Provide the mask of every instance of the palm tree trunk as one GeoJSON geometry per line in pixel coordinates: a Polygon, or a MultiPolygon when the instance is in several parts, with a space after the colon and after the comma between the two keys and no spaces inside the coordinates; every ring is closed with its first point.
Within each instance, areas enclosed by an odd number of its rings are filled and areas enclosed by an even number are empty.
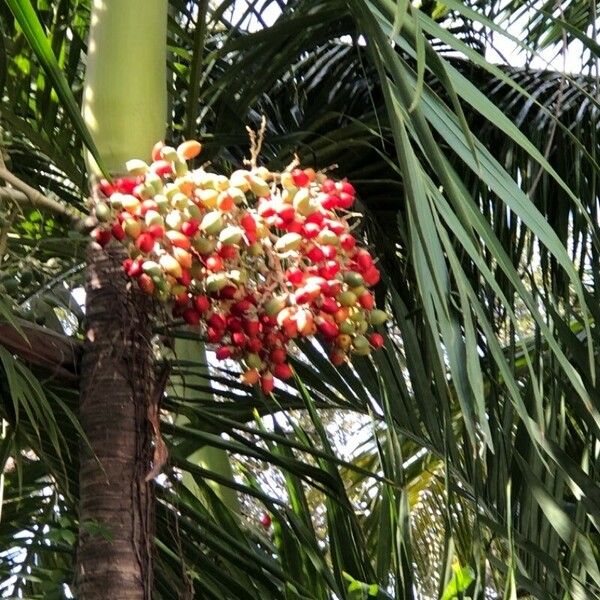
{"type": "Polygon", "coordinates": [[[105,250],[92,243],[88,252],[86,315],[87,319],[85,348],[81,368],[81,387],[80,418],[91,447],[82,448],[80,470],[80,531],[78,555],[77,584],[78,597],[83,600],[118,598],[122,600],[151,599],[152,586],[153,488],[144,479],[150,468],[151,431],[147,417],[149,404],[153,398],[153,367],[151,357],[148,301],[138,293],[129,290],[120,266],[122,250],[112,248],[105,250]]]}
{"type": "MultiPolygon", "coordinates": [[[[91,447],[82,449],[80,471],[80,531],[76,573],[78,599],[89,600],[112,598],[122,600],[149,600],[152,595],[153,498],[152,489],[145,479],[151,469],[152,433],[149,417],[155,421],[159,391],[155,392],[149,317],[149,300],[138,291],[132,291],[122,271],[123,250],[90,245],[86,280],[87,333],[81,369],[80,418],[91,447]]],[[[164,135],[166,111],[166,42],[167,0],[93,0],[84,94],[83,113],[105,165],[111,172],[121,172],[128,158],[150,159],[150,147],[164,135]]],[[[98,175],[97,165],[88,157],[90,174],[98,175]]]]}

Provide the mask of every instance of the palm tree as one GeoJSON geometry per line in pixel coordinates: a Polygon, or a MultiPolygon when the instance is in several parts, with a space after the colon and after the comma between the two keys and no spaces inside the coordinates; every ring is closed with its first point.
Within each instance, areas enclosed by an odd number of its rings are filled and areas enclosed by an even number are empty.
{"type": "MultiPolygon", "coordinates": [[[[596,5],[565,0],[549,9],[520,2],[423,2],[420,8],[392,0],[249,2],[244,12],[231,1],[193,3],[171,0],[168,21],[168,140],[199,136],[215,168],[240,163],[249,148],[245,128],[266,114],[269,123],[263,161],[276,167],[287,163],[296,150],[307,165],[335,168],[358,185],[365,217],[364,240],[375,248],[385,273],[377,298],[394,314],[385,351],[350,367],[332,368],[315,345],[302,346],[296,361],[297,384],[266,397],[239,384],[232,370],[207,364],[202,352],[169,353],[164,341],[194,338],[194,333],[155,317],[158,362],[169,361],[171,382],[161,400],[161,429],[171,456],[155,484],[154,597],[251,598],[482,597],[599,597],[598,563],[597,408],[598,139],[596,5]],[[504,19],[527,20],[520,46],[533,57],[545,47],[560,49],[576,40],[583,46],[581,75],[489,64],[484,52],[504,30],[504,19]],[[221,451],[215,461],[198,461],[199,448],[227,451],[236,477],[232,482],[221,451]],[[241,506],[225,501],[224,489],[235,490],[241,506]]],[[[5,465],[0,564],[7,594],[17,597],[63,597],[73,580],[78,537],[111,547],[105,523],[82,518],[78,445],[97,444],[83,410],[77,421],[78,389],[87,364],[80,360],[84,330],[80,304],[88,192],[83,147],[93,148],[92,137],[78,117],[86,65],[90,2],[8,1],[0,6],[3,170],[2,282],[2,414],[6,424],[0,455],[5,465]]],[[[124,325],[116,319],[101,335],[118,335],[124,325]]]]}

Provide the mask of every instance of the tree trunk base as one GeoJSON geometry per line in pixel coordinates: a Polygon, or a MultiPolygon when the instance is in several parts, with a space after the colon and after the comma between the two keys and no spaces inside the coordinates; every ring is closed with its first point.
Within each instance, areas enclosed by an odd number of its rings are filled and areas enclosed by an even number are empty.
{"type": "Polygon", "coordinates": [[[151,333],[149,319],[151,304],[148,298],[128,283],[122,270],[123,248],[103,248],[93,242],[89,247],[86,286],[86,341],[81,366],[80,415],[82,426],[91,447],[81,447],[80,490],[80,529],[76,576],[77,597],[81,600],[111,599],[128,600],[150,600],[152,593],[152,550],[154,529],[152,484],[144,480],[151,467],[152,434],[147,414],[154,394],[155,381],[151,347],[151,333]]]}

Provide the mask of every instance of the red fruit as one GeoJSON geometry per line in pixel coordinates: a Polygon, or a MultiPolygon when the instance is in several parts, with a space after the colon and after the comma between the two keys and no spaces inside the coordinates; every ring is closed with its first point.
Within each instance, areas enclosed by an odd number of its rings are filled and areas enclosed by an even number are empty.
{"type": "Polygon", "coordinates": [[[329,321],[320,318],[317,322],[317,327],[320,333],[325,337],[329,339],[335,338],[339,333],[339,328],[336,324],[329,321]]]}
{"type": "Polygon", "coordinates": [[[153,200],[149,199],[143,201],[140,207],[140,213],[143,217],[150,210],[158,211],[158,207],[157,203],[153,200]]]}
{"type": "Polygon", "coordinates": [[[274,384],[273,375],[268,372],[263,374],[260,381],[262,390],[266,395],[272,392],[274,388],[274,384]]]}
{"type": "Polygon", "coordinates": [[[353,235],[349,233],[344,233],[340,235],[340,244],[343,249],[348,252],[354,249],[355,245],[356,245],[356,241],[353,235]]]}
{"type": "Polygon", "coordinates": [[[336,189],[338,189],[342,192],[343,192],[352,196],[354,196],[356,192],[354,186],[347,181],[341,181],[343,182],[338,182],[336,185],[336,189]]]}
{"type": "Polygon", "coordinates": [[[218,271],[223,270],[223,262],[221,258],[217,255],[211,255],[206,260],[206,266],[209,270],[214,272],[218,271]]]}
{"type": "Polygon", "coordinates": [[[135,242],[136,247],[143,253],[148,253],[153,249],[154,245],[154,238],[150,234],[146,233],[141,233],[138,237],[135,242]]]}
{"type": "Polygon", "coordinates": [[[213,327],[208,327],[207,330],[207,341],[210,343],[216,343],[218,342],[222,339],[223,335],[223,331],[219,329],[217,329],[213,327]]]}
{"type": "Polygon", "coordinates": [[[207,321],[209,326],[215,329],[220,330],[224,330],[227,324],[225,318],[221,315],[217,313],[213,313],[207,321]]]}
{"type": "Polygon", "coordinates": [[[385,343],[384,337],[380,334],[375,332],[370,335],[368,339],[369,339],[369,342],[374,348],[378,349],[383,347],[385,343]]]}
{"type": "Polygon", "coordinates": [[[179,277],[179,282],[186,287],[187,287],[191,284],[192,279],[191,275],[189,271],[185,269],[182,269],[182,274],[180,278],[179,277]]]}
{"type": "Polygon", "coordinates": [[[354,202],[354,196],[351,195],[344,192],[343,192],[339,195],[339,199],[338,206],[341,208],[345,209],[349,209],[352,205],[354,202]]]}
{"type": "Polygon", "coordinates": [[[109,197],[116,191],[114,186],[110,184],[107,180],[103,179],[99,182],[98,187],[98,189],[104,196],[109,197]]]}
{"type": "Polygon", "coordinates": [[[314,246],[306,252],[306,256],[313,262],[318,263],[325,259],[325,255],[322,249],[318,246],[314,246]]]}
{"type": "Polygon", "coordinates": [[[337,249],[335,246],[331,245],[325,245],[321,247],[324,255],[327,259],[331,260],[337,257],[337,249]]]}
{"type": "Polygon", "coordinates": [[[153,161],[157,161],[160,160],[161,156],[161,151],[162,149],[165,145],[163,141],[158,141],[153,147],[151,155],[153,161]]]}
{"type": "Polygon", "coordinates": [[[294,184],[298,187],[305,187],[309,185],[310,181],[309,177],[303,170],[299,169],[294,169],[291,174],[294,184]]]}
{"type": "Polygon", "coordinates": [[[296,211],[292,205],[284,204],[277,209],[277,215],[286,223],[293,221],[296,215],[296,211]]]}
{"type": "Polygon", "coordinates": [[[320,212],[314,212],[307,217],[306,220],[307,223],[313,223],[319,225],[323,222],[324,218],[324,215],[320,212]]]}
{"type": "Polygon", "coordinates": [[[363,278],[365,282],[368,286],[374,286],[379,282],[380,278],[380,271],[374,266],[370,267],[364,274],[363,272],[363,278]]]}
{"type": "Polygon", "coordinates": [[[245,213],[240,220],[241,225],[246,232],[252,232],[252,233],[256,232],[257,228],[256,222],[253,216],[249,213],[245,213]]]}
{"type": "Polygon", "coordinates": [[[333,279],[337,274],[340,270],[340,265],[334,260],[328,260],[326,264],[319,269],[319,274],[326,279],[333,279]]]}
{"type": "Polygon", "coordinates": [[[277,365],[281,364],[285,362],[287,358],[287,351],[283,348],[276,348],[271,351],[269,358],[273,364],[277,365]]]}
{"type": "Polygon", "coordinates": [[[189,303],[189,298],[187,292],[183,292],[174,298],[174,302],[175,306],[182,307],[187,307],[189,303]]]}
{"type": "Polygon", "coordinates": [[[331,296],[335,297],[340,293],[342,286],[342,282],[336,279],[334,279],[324,282],[326,283],[321,284],[321,290],[324,296],[331,296]]]}
{"type": "Polygon", "coordinates": [[[338,349],[333,349],[329,355],[329,358],[332,363],[333,364],[337,366],[341,365],[345,362],[346,356],[344,352],[338,349]]]}
{"type": "Polygon", "coordinates": [[[293,376],[293,372],[290,366],[286,362],[281,364],[276,364],[273,369],[273,374],[278,378],[283,380],[287,380],[293,376]]]}
{"type": "Polygon", "coordinates": [[[313,223],[307,222],[304,226],[302,232],[305,238],[312,239],[316,237],[321,230],[320,224],[313,223]]]}
{"type": "Polygon", "coordinates": [[[334,194],[329,194],[321,199],[321,206],[327,210],[332,210],[338,207],[340,200],[338,196],[334,194]]]}
{"type": "Polygon", "coordinates": [[[375,305],[375,301],[373,295],[369,292],[365,292],[359,296],[358,300],[361,307],[367,310],[372,310],[375,305]]]}
{"type": "Polygon", "coordinates": [[[288,232],[297,233],[301,234],[304,228],[304,227],[302,222],[295,220],[291,220],[285,227],[285,228],[288,232]]]}
{"type": "Polygon", "coordinates": [[[157,224],[154,224],[149,226],[146,232],[147,233],[151,235],[154,239],[159,239],[165,236],[165,231],[162,226],[157,224]]]}
{"type": "Polygon", "coordinates": [[[328,193],[332,192],[336,190],[336,186],[334,181],[331,179],[325,179],[321,185],[321,188],[323,192],[328,193]]]}
{"type": "Polygon", "coordinates": [[[260,523],[265,529],[269,529],[271,526],[272,522],[271,518],[267,513],[263,513],[260,518],[260,523]]]}
{"type": "Polygon", "coordinates": [[[327,225],[329,229],[339,236],[345,232],[347,227],[345,223],[338,221],[328,220],[327,225]]]}
{"type": "Polygon", "coordinates": [[[228,300],[232,300],[235,296],[237,293],[237,288],[233,285],[226,285],[219,293],[219,298],[228,300]]]}
{"type": "Polygon", "coordinates": [[[194,303],[196,308],[198,312],[203,313],[209,310],[210,306],[210,301],[207,296],[203,295],[194,297],[194,303]]]}
{"type": "Polygon", "coordinates": [[[339,310],[339,306],[336,300],[332,297],[325,297],[322,301],[321,307],[320,307],[322,311],[328,314],[335,314],[339,310]]]}
{"type": "Polygon", "coordinates": [[[142,291],[149,295],[153,294],[155,289],[155,285],[151,277],[144,273],[139,276],[138,281],[139,286],[142,291]]]}
{"type": "Polygon", "coordinates": [[[359,249],[356,254],[354,258],[361,270],[366,270],[370,268],[373,264],[373,260],[370,254],[367,250],[363,249],[359,249]]]}
{"type": "Polygon", "coordinates": [[[272,217],[275,213],[275,209],[272,202],[267,200],[262,200],[258,206],[258,214],[264,218],[272,217]]]}
{"type": "Polygon", "coordinates": [[[239,318],[235,317],[229,317],[227,320],[227,329],[232,332],[237,332],[242,331],[242,322],[239,318]]]}
{"type": "Polygon", "coordinates": [[[200,315],[195,309],[190,307],[185,310],[182,315],[186,323],[194,326],[200,324],[200,315]]]}
{"type": "Polygon", "coordinates": [[[199,228],[199,223],[196,219],[191,219],[183,223],[181,227],[181,231],[187,236],[190,237],[194,236],[197,232],[199,228]]]}
{"type": "Polygon", "coordinates": [[[252,307],[252,303],[246,299],[242,299],[231,306],[231,312],[235,315],[242,316],[252,307]]]}
{"type": "Polygon", "coordinates": [[[114,238],[118,240],[118,241],[122,241],[125,237],[125,232],[123,228],[119,222],[117,222],[112,225],[111,232],[114,238]]]}
{"type": "Polygon", "coordinates": [[[304,273],[300,268],[296,267],[292,267],[286,271],[286,277],[288,281],[294,285],[298,285],[301,284],[304,278],[304,273]]]}
{"type": "Polygon", "coordinates": [[[226,346],[220,346],[216,351],[216,358],[219,360],[224,360],[230,358],[232,355],[232,351],[230,347],[226,346]]]}
{"type": "Polygon", "coordinates": [[[237,332],[232,333],[231,338],[234,345],[238,347],[242,348],[246,345],[247,341],[247,337],[244,333],[240,331],[235,331],[237,332]]]}
{"type": "Polygon", "coordinates": [[[375,348],[382,348],[385,344],[385,340],[383,336],[379,333],[372,333],[369,337],[369,344],[375,348]]]}
{"type": "Polygon", "coordinates": [[[238,250],[236,246],[228,244],[224,244],[218,249],[218,253],[220,257],[226,260],[234,259],[238,255],[238,250]]]}
{"type": "Polygon", "coordinates": [[[103,247],[107,245],[110,241],[111,237],[111,232],[107,230],[101,229],[96,229],[94,232],[94,236],[95,240],[99,245],[103,247]]]}
{"type": "Polygon", "coordinates": [[[244,320],[243,323],[244,330],[248,336],[253,337],[258,335],[260,331],[260,322],[257,320],[244,320]]]}
{"type": "Polygon", "coordinates": [[[133,278],[138,277],[142,274],[142,262],[140,261],[133,261],[128,271],[128,275],[133,278]]]}
{"type": "Polygon", "coordinates": [[[163,177],[173,174],[173,168],[171,163],[167,161],[163,160],[159,160],[154,162],[153,162],[151,166],[151,170],[160,176],[163,177]]]}
{"type": "Polygon", "coordinates": [[[127,194],[133,194],[136,186],[143,181],[143,178],[129,177],[121,177],[123,178],[118,178],[114,181],[114,185],[117,191],[127,194]]]}
{"type": "Polygon", "coordinates": [[[254,353],[258,353],[262,350],[263,346],[261,340],[255,337],[251,337],[248,341],[246,345],[246,350],[249,352],[254,353]]]}

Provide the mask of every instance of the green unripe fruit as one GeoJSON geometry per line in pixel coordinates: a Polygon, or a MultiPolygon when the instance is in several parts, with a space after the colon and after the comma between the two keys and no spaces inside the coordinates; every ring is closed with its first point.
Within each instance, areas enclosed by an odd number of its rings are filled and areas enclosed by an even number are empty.
{"type": "Polygon", "coordinates": [[[275,246],[275,250],[282,253],[291,251],[295,250],[299,248],[301,244],[303,239],[301,235],[297,233],[290,232],[290,233],[285,234],[276,242],[275,246]]]}
{"type": "Polygon", "coordinates": [[[11,277],[6,279],[2,282],[4,286],[7,293],[11,294],[16,293],[19,289],[19,282],[13,277],[11,277]]]}
{"type": "Polygon", "coordinates": [[[183,222],[182,213],[178,210],[172,210],[166,215],[165,222],[168,228],[174,230],[180,230],[183,222]]]}
{"type": "Polygon", "coordinates": [[[248,282],[248,273],[244,270],[233,270],[228,272],[229,279],[239,285],[242,285],[248,282]]]}
{"type": "Polygon", "coordinates": [[[185,210],[185,214],[188,220],[190,219],[200,220],[202,216],[202,211],[192,202],[188,202],[187,208],[185,210]]]}
{"type": "Polygon", "coordinates": [[[239,243],[242,237],[244,232],[240,227],[234,226],[227,226],[220,232],[219,236],[219,240],[224,244],[231,245],[239,243]]]}
{"type": "Polygon", "coordinates": [[[211,254],[214,250],[216,246],[216,241],[206,238],[200,237],[192,240],[193,247],[202,255],[206,255],[211,254]]]}
{"type": "Polygon", "coordinates": [[[164,226],[164,220],[162,216],[156,211],[152,210],[148,210],[145,216],[145,220],[146,226],[157,225],[164,226]]]}
{"type": "Polygon", "coordinates": [[[310,193],[307,188],[303,188],[297,192],[293,198],[292,204],[297,212],[305,216],[309,214],[311,204],[310,199],[310,193]]]}
{"type": "Polygon", "coordinates": [[[353,349],[356,354],[361,355],[367,355],[371,353],[371,348],[368,339],[363,335],[357,335],[353,341],[353,349]]]}
{"type": "Polygon", "coordinates": [[[267,301],[264,306],[265,312],[268,316],[275,316],[284,308],[286,304],[284,300],[280,298],[275,297],[267,301]]]}
{"type": "Polygon", "coordinates": [[[259,177],[251,173],[249,177],[250,188],[253,194],[258,197],[266,197],[270,195],[270,188],[269,184],[259,177]]]}
{"type": "Polygon", "coordinates": [[[381,325],[389,319],[389,315],[384,311],[377,309],[375,309],[369,312],[369,320],[372,325],[376,326],[381,325]]]}
{"type": "Polygon", "coordinates": [[[224,273],[218,273],[209,275],[206,280],[206,287],[207,291],[212,293],[217,292],[224,288],[230,282],[224,273]]]}
{"type": "Polygon", "coordinates": [[[28,270],[23,270],[22,272],[21,270],[20,280],[22,285],[25,286],[29,285],[32,281],[33,279],[33,275],[32,271],[28,270]]]}
{"type": "Polygon", "coordinates": [[[132,218],[128,218],[123,221],[122,225],[123,229],[127,235],[133,239],[135,239],[140,236],[141,230],[141,226],[139,222],[132,218]]]}
{"type": "Polygon", "coordinates": [[[346,320],[339,324],[339,327],[340,333],[344,334],[349,335],[353,334],[355,331],[355,325],[350,320],[346,320]]]}
{"type": "Polygon", "coordinates": [[[360,286],[356,287],[352,287],[351,290],[357,297],[358,298],[366,292],[367,290],[365,286],[360,286]]]}
{"type": "Polygon", "coordinates": [[[251,353],[246,356],[245,361],[248,368],[255,368],[257,369],[261,367],[262,363],[262,361],[259,355],[254,353],[251,353]]]}
{"type": "Polygon", "coordinates": [[[172,207],[179,210],[183,210],[187,207],[188,203],[188,197],[181,192],[176,192],[178,193],[173,194],[170,199],[172,207]]]}
{"type": "Polygon", "coordinates": [[[111,195],[110,200],[110,204],[112,209],[120,211],[123,207],[123,195],[119,193],[116,193],[111,195]]]}
{"type": "Polygon", "coordinates": [[[143,175],[148,172],[149,168],[148,164],[144,161],[140,159],[131,159],[126,162],[126,168],[129,173],[136,176],[143,175]]]}
{"type": "Polygon", "coordinates": [[[356,322],[356,329],[358,333],[362,334],[366,333],[369,327],[369,325],[367,321],[363,319],[356,322]]]}
{"type": "Polygon", "coordinates": [[[156,203],[158,208],[157,209],[161,214],[165,214],[168,211],[170,207],[168,199],[165,195],[161,194],[154,195],[154,200],[156,203]]]}
{"type": "Polygon", "coordinates": [[[184,161],[178,159],[178,160],[174,161],[173,164],[174,170],[177,177],[181,177],[188,173],[189,169],[187,163],[184,161]]]}
{"type": "Polygon", "coordinates": [[[108,205],[104,202],[100,202],[96,204],[95,211],[96,218],[101,222],[105,222],[109,221],[112,217],[112,212],[108,205]]]}
{"type": "Polygon", "coordinates": [[[337,246],[339,243],[339,237],[332,230],[325,229],[318,233],[317,240],[318,242],[325,245],[332,245],[337,246]]]}
{"type": "Polygon", "coordinates": [[[231,187],[227,189],[227,193],[233,200],[235,205],[243,204],[246,200],[246,196],[244,192],[240,189],[236,187],[231,187]]]}
{"type": "Polygon", "coordinates": [[[142,268],[143,272],[147,274],[152,277],[159,277],[162,273],[161,267],[157,262],[153,261],[143,261],[142,268]]]}
{"type": "Polygon", "coordinates": [[[351,307],[355,305],[357,301],[357,298],[355,294],[349,291],[346,291],[341,293],[336,296],[336,300],[340,303],[341,306],[347,307],[351,307]]]}
{"type": "Polygon", "coordinates": [[[164,160],[170,161],[174,161],[178,160],[178,155],[176,149],[170,146],[163,146],[165,147],[161,148],[160,153],[164,160]]]}
{"type": "Polygon", "coordinates": [[[165,194],[170,201],[176,194],[180,193],[179,187],[175,184],[173,183],[169,183],[165,186],[164,191],[165,194]]]}
{"type": "Polygon", "coordinates": [[[251,256],[256,257],[262,255],[264,251],[262,246],[260,243],[256,242],[248,247],[247,249],[247,253],[251,256]]]}
{"type": "Polygon", "coordinates": [[[354,271],[350,271],[345,273],[343,277],[343,281],[351,287],[358,287],[364,285],[364,280],[362,276],[358,273],[354,271]]]}
{"type": "Polygon", "coordinates": [[[145,180],[145,184],[151,186],[152,190],[153,190],[154,194],[158,194],[162,192],[163,188],[163,183],[161,177],[157,174],[153,172],[150,172],[146,174],[145,180]]]}
{"type": "Polygon", "coordinates": [[[187,292],[187,288],[181,284],[177,284],[172,287],[171,292],[174,296],[178,296],[187,292]]]}
{"type": "Polygon", "coordinates": [[[216,211],[213,211],[206,214],[203,219],[201,223],[200,228],[208,234],[211,235],[215,235],[219,233],[223,228],[224,223],[222,217],[220,213],[216,211]]]}

